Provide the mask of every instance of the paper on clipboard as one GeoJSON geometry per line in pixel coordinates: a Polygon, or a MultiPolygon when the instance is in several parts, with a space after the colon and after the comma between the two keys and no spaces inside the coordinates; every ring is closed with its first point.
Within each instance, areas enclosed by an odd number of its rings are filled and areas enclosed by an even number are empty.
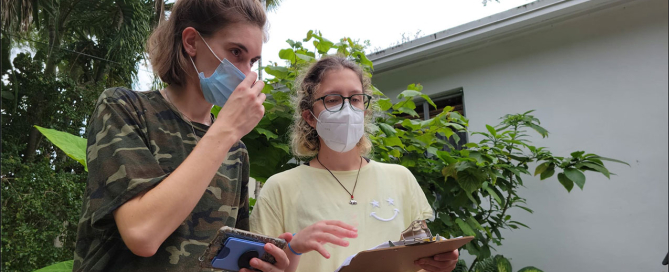
{"type": "Polygon", "coordinates": [[[450,239],[445,239],[437,237],[433,237],[424,220],[418,220],[413,222],[409,228],[402,233],[400,241],[383,243],[373,248],[348,257],[335,272],[414,272],[422,269],[413,262],[419,259],[433,256],[438,254],[455,250],[463,246],[474,238],[473,236],[461,237],[450,239]]]}
{"type": "Polygon", "coordinates": [[[419,259],[454,250],[463,246],[475,237],[471,236],[466,237],[462,237],[429,243],[413,245],[397,245],[394,241],[395,247],[390,247],[388,243],[383,244],[369,250],[363,251],[346,259],[342,265],[335,272],[414,272],[422,269],[414,265],[414,261],[419,259]]]}
{"type": "MultiPolygon", "coordinates": [[[[398,241],[390,242],[390,241],[386,243],[383,243],[373,248],[366,250],[367,251],[386,248],[392,247],[390,245],[391,242],[394,246],[402,246],[406,243],[403,241],[398,241]]],[[[353,258],[357,256],[359,254],[354,254],[350,256],[349,256],[335,272],[339,272],[344,266],[348,266],[353,258]]],[[[441,237],[442,240],[446,240],[445,238],[441,237]]],[[[456,238],[461,238],[462,236],[458,237],[456,238]]]]}

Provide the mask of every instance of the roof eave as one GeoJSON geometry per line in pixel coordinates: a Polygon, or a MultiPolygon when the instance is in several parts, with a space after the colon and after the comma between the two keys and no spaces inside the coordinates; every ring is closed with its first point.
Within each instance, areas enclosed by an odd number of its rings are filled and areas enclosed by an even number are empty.
{"type": "Polygon", "coordinates": [[[368,55],[368,58],[374,62],[374,72],[378,73],[389,70],[408,64],[418,62],[439,56],[462,53],[491,44],[493,42],[508,39],[544,26],[617,5],[629,1],[621,0],[540,0],[475,21],[436,33],[368,55]]]}

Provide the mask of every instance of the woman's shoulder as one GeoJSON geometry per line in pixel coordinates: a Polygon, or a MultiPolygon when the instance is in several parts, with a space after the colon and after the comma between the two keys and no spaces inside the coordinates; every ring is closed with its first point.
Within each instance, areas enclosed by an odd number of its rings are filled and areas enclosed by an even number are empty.
{"type": "Polygon", "coordinates": [[[299,185],[301,179],[300,177],[307,171],[309,166],[304,165],[300,165],[293,168],[273,175],[269,177],[263,186],[263,189],[267,188],[270,190],[279,189],[280,187],[293,186],[299,185]]]}
{"type": "Polygon", "coordinates": [[[97,104],[99,105],[103,103],[108,104],[118,104],[123,106],[143,104],[139,101],[146,100],[150,100],[155,96],[156,92],[154,91],[137,91],[133,90],[123,87],[112,87],[104,90],[100,95],[98,99],[97,104]]]}
{"type": "Polygon", "coordinates": [[[369,161],[372,165],[372,166],[380,170],[391,175],[396,174],[411,174],[410,170],[404,166],[399,164],[385,163],[372,160],[369,161]]]}

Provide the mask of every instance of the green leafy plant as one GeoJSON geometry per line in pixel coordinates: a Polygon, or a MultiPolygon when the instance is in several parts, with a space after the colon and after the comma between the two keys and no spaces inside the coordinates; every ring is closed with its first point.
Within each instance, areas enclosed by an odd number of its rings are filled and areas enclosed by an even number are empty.
{"type": "Polygon", "coordinates": [[[532,213],[524,198],[518,195],[517,189],[523,185],[523,176],[531,176],[530,165],[538,164],[534,171],[542,180],[552,177],[558,170],[557,179],[569,193],[575,184],[582,190],[586,179],[584,171],[598,172],[610,178],[611,174],[602,161],[626,163],[581,151],[573,152],[567,157],[554,156],[547,148],[533,146],[527,131],[534,131],[543,137],[548,137],[548,132],[529,111],[521,114],[505,115],[497,126],[486,125],[487,132],[472,132],[471,136],[480,135],[483,139],[478,142],[467,143],[460,151],[445,140],[457,136],[456,131],[467,131],[467,120],[450,107],[446,107],[443,112],[429,120],[416,120],[404,119],[400,115],[418,116],[415,110],[414,97],[420,96],[434,106],[430,99],[421,94],[422,86],[411,85],[396,98],[400,101],[392,105],[388,99],[381,99],[378,103],[385,115],[377,119],[379,133],[371,136],[375,149],[375,157],[381,161],[401,164],[409,168],[416,177],[436,212],[436,219],[429,224],[432,231],[448,237],[459,236],[476,236],[464,249],[477,257],[468,271],[474,271],[476,262],[489,258],[494,247],[502,245],[501,229],[516,229],[529,226],[510,218],[509,210],[516,208],[532,213]]]}
{"type": "Polygon", "coordinates": [[[3,177],[2,184],[2,223],[3,271],[28,271],[51,264],[57,261],[72,259],[81,202],[85,187],[86,173],[67,173],[54,171],[49,164],[48,159],[30,163],[22,163],[19,157],[3,154],[3,170],[8,167],[12,172],[12,177],[3,177]]]}

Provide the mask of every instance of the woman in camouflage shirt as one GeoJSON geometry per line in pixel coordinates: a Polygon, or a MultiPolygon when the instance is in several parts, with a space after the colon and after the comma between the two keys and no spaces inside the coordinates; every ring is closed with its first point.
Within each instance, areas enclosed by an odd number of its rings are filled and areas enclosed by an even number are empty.
{"type": "MultiPolygon", "coordinates": [[[[258,0],[177,0],[167,21],[161,22],[148,41],[147,46],[153,69],[168,86],[161,91],[139,92],[118,88],[105,90],[100,97],[90,121],[87,151],[89,175],[76,242],[74,271],[200,271],[198,260],[220,227],[227,226],[249,230],[248,198],[249,160],[246,148],[240,139],[254,128],[263,116],[265,95],[261,93],[264,83],[255,82],[257,75],[250,69],[260,57],[265,34],[266,15],[258,0]],[[222,98],[210,80],[236,78],[220,67],[235,67],[238,81],[228,81],[229,92],[222,98]],[[223,105],[218,119],[214,119],[210,112],[213,104],[223,105]]],[[[254,258],[250,265],[264,271],[283,271],[289,262],[284,251],[268,243],[264,248],[278,260],[274,266],[254,258]]],[[[290,233],[280,237],[290,240],[290,233]]]]}

